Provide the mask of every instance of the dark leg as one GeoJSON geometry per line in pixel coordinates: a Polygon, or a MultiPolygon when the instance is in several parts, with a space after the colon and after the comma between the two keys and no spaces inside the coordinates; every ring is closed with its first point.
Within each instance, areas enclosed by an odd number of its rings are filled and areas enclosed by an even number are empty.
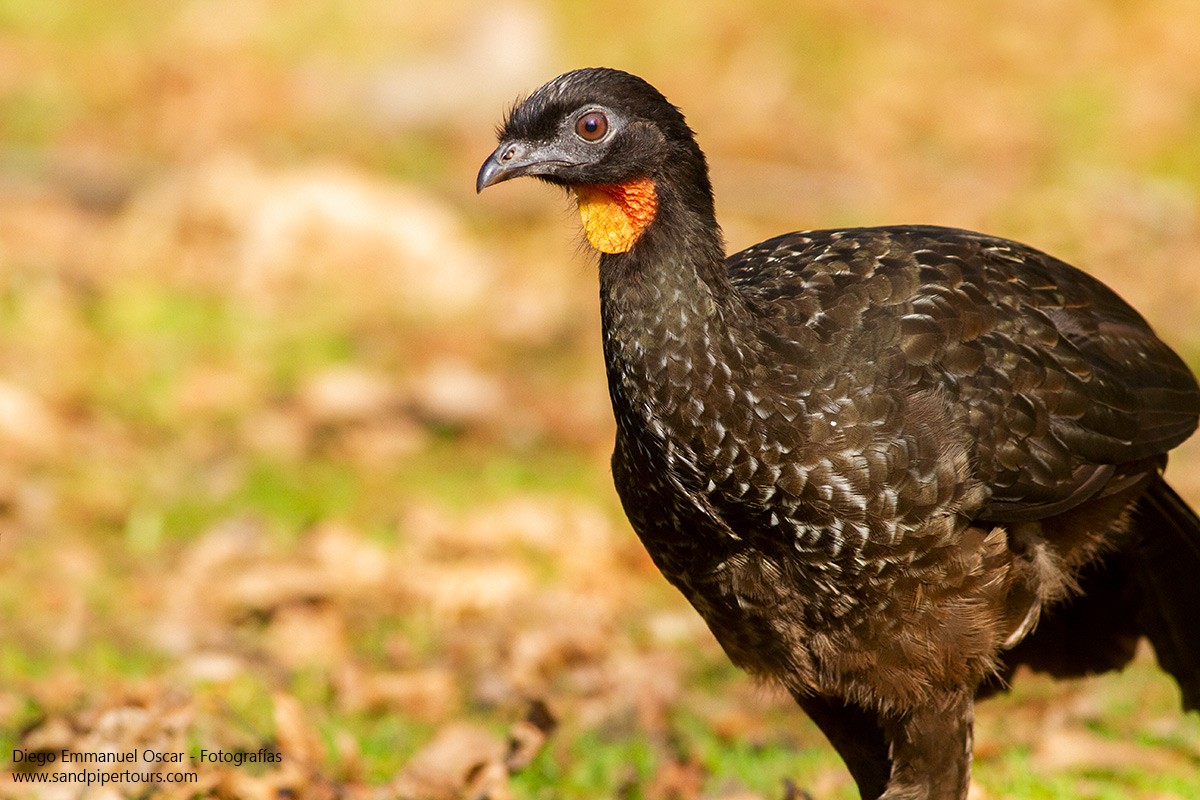
{"type": "Polygon", "coordinates": [[[854,779],[863,800],[878,800],[887,786],[890,771],[888,749],[880,723],[875,713],[839,700],[811,695],[795,695],[797,702],[817,725],[842,758],[854,779]]]}
{"type": "Polygon", "coordinates": [[[884,732],[891,745],[892,774],[881,800],[965,800],[969,786],[972,743],[973,701],[970,695],[962,694],[941,703],[907,713],[897,718],[884,722],[884,732]]]}

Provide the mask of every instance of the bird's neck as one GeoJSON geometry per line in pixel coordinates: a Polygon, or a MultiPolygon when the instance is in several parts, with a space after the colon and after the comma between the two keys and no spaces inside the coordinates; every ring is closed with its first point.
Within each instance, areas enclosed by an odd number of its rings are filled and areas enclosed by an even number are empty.
{"type": "Polygon", "coordinates": [[[601,307],[610,392],[619,423],[623,415],[633,415],[672,427],[671,420],[686,414],[687,402],[716,382],[727,381],[729,368],[736,369],[744,357],[745,343],[738,341],[739,323],[748,312],[729,280],[724,265],[724,246],[710,203],[682,202],[667,191],[660,191],[658,215],[630,251],[600,256],[601,307]]]}

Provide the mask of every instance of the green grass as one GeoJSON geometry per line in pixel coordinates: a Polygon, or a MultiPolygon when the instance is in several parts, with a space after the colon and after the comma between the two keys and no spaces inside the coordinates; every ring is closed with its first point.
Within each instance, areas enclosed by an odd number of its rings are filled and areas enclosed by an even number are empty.
{"type": "Polygon", "coordinates": [[[355,738],[362,760],[366,779],[372,784],[379,785],[391,780],[397,774],[407,761],[434,733],[434,726],[427,722],[417,722],[398,714],[373,713],[344,715],[328,726],[330,730],[349,730],[355,738]]]}
{"type": "Polygon", "coordinates": [[[1165,773],[1154,768],[1131,764],[1115,764],[1109,769],[1072,770],[1048,776],[1033,763],[1029,752],[1021,749],[1011,749],[999,763],[993,762],[977,765],[975,771],[977,778],[993,793],[1001,797],[1013,797],[1037,800],[1121,800],[1136,791],[1141,796],[1152,796],[1157,793],[1187,798],[1194,794],[1197,784],[1195,769],[1177,774],[1165,773]]]}
{"type": "Polygon", "coordinates": [[[594,798],[610,797],[622,787],[628,787],[630,800],[641,798],[641,788],[647,784],[660,757],[654,745],[647,737],[634,734],[611,737],[597,731],[587,731],[564,747],[560,746],[543,751],[528,768],[517,776],[514,782],[514,789],[518,797],[536,800],[563,797],[594,798]]]}

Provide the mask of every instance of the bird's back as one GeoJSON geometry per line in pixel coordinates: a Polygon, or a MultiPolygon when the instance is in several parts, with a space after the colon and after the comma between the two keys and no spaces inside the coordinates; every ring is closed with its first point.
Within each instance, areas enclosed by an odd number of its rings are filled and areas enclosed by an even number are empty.
{"type": "Polygon", "coordinates": [[[762,328],[778,339],[799,341],[825,361],[816,371],[851,374],[857,379],[935,393],[970,435],[977,474],[990,495],[978,518],[1001,522],[1034,519],[1066,511],[1096,493],[1120,465],[1157,458],[1192,435],[1200,412],[1200,388],[1182,360],[1156,336],[1144,319],[1108,287],[1066,263],[1018,243],[961,230],[912,226],[800,232],[773,238],[729,257],[727,264],[733,285],[756,309],[762,328]]]}

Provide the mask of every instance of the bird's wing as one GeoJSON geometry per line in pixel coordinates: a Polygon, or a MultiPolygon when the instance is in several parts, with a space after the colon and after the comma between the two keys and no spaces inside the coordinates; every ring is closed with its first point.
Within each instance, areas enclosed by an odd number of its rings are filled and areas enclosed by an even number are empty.
{"type": "Polygon", "coordinates": [[[1196,430],[1200,404],[1200,389],[1186,365],[1127,303],[1096,279],[1039,251],[1014,242],[959,230],[931,227],[893,227],[793,233],[770,240],[728,258],[730,280],[762,318],[772,318],[820,352],[814,361],[833,369],[870,371],[863,379],[906,391],[940,393],[972,439],[974,470],[991,495],[977,516],[994,521],[1036,519],[1069,509],[1101,490],[1121,465],[1147,460],[1154,462],[1196,430]]]}

